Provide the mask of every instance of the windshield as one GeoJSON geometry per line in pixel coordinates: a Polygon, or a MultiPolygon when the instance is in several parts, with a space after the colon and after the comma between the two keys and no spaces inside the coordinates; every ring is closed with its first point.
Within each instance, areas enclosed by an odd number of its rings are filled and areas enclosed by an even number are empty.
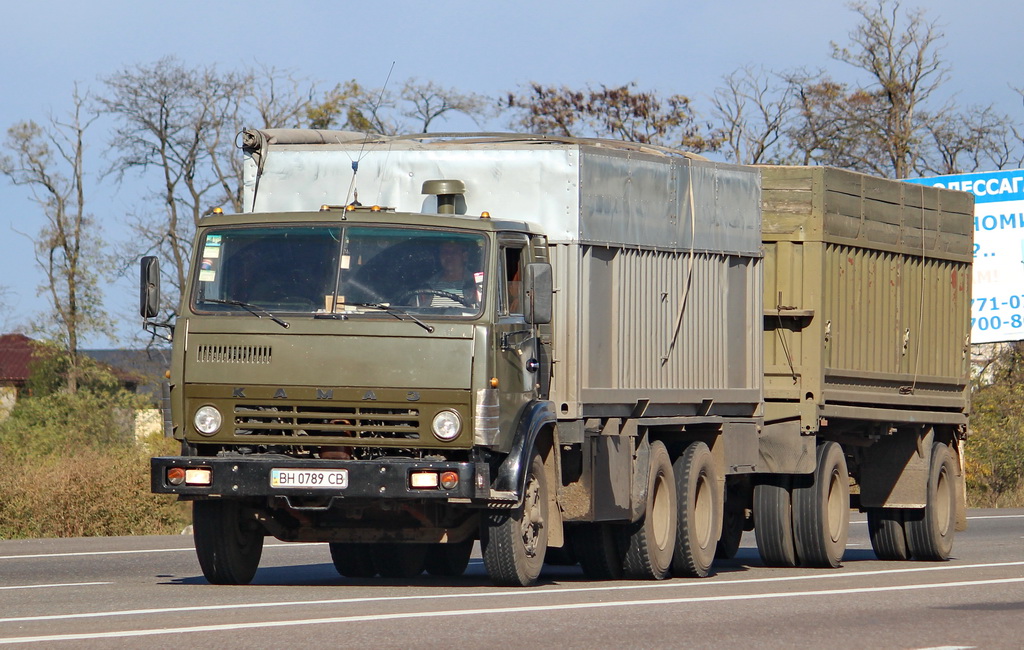
{"type": "Polygon", "coordinates": [[[255,308],[273,313],[373,313],[379,315],[384,308],[402,312],[451,317],[473,317],[479,314],[484,293],[484,267],[486,240],[483,235],[431,229],[373,226],[276,226],[266,227],[225,228],[207,231],[202,239],[193,305],[199,311],[227,311],[250,314],[255,308]]]}

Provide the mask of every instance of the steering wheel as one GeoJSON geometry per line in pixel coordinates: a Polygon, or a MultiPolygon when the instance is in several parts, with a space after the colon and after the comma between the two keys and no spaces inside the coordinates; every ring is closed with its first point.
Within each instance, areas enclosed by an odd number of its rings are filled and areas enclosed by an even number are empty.
{"type": "Polygon", "coordinates": [[[434,295],[455,301],[468,308],[472,308],[474,306],[463,297],[451,292],[437,289],[423,288],[421,289],[413,290],[405,293],[396,300],[400,304],[405,304],[408,299],[414,296],[421,295],[434,295]]]}

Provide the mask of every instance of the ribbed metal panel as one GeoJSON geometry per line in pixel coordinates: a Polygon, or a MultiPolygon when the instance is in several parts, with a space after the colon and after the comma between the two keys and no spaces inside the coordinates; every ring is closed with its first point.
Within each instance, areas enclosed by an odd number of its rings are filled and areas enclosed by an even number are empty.
{"type": "Polygon", "coordinates": [[[197,350],[197,361],[201,363],[228,363],[251,364],[270,364],[272,360],[272,348],[268,346],[226,345],[198,345],[197,350]]]}

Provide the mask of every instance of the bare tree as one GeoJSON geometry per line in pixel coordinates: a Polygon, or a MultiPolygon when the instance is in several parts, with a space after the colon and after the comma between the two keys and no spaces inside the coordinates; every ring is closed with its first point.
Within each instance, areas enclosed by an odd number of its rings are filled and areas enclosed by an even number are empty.
{"type": "Polygon", "coordinates": [[[402,124],[390,116],[396,106],[396,99],[391,92],[381,89],[374,90],[366,88],[353,79],[337,85],[325,94],[321,101],[311,103],[306,114],[311,128],[322,129],[339,128],[362,132],[392,135],[402,131],[402,124]]]}
{"type": "Polygon", "coordinates": [[[1013,134],[1008,116],[1000,114],[991,106],[975,106],[967,109],[963,112],[945,111],[923,125],[930,138],[928,150],[915,171],[921,174],[934,174],[938,175],[966,173],[995,168],[1001,169],[1013,163],[1012,153],[1014,149],[1013,134]]]}
{"type": "Polygon", "coordinates": [[[742,164],[760,164],[778,161],[782,155],[778,150],[784,139],[786,129],[796,107],[794,96],[795,87],[778,75],[774,75],[761,68],[746,66],[724,77],[725,86],[715,90],[711,101],[721,143],[721,150],[734,162],[742,164]]]}
{"type": "Polygon", "coordinates": [[[692,108],[689,98],[677,94],[662,98],[656,91],[638,91],[634,83],[615,87],[601,86],[578,90],[532,83],[519,93],[509,93],[500,107],[511,114],[509,123],[512,128],[540,134],[570,137],[601,137],[701,151],[715,150],[719,140],[707,124],[701,122],[692,108]]]}
{"type": "MultiPolygon", "coordinates": [[[[129,172],[155,171],[159,178],[152,196],[162,208],[144,213],[133,226],[148,251],[156,251],[170,257],[174,274],[168,279],[176,294],[184,286],[193,234],[202,216],[214,207],[228,202],[240,211],[240,181],[229,159],[236,156],[234,137],[240,127],[240,112],[249,79],[238,73],[220,73],[213,66],[192,70],[171,56],[153,64],[128,67],[106,78],[107,94],[99,99],[118,124],[111,145],[117,156],[112,169],[119,179],[129,172]]],[[[166,309],[173,309],[175,296],[168,292],[166,309]]]]}
{"type": "Polygon", "coordinates": [[[5,145],[9,154],[0,158],[0,171],[15,184],[29,187],[35,201],[41,208],[46,222],[35,237],[35,258],[45,274],[45,283],[39,289],[49,297],[54,329],[46,332],[55,336],[67,355],[69,367],[66,379],[67,391],[77,392],[82,361],[77,350],[84,335],[104,329],[97,273],[100,251],[96,224],[85,208],[85,132],[97,118],[97,114],[87,108],[88,96],[81,96],[76,86],[73,95],[73,108],[67,120],[52,118],[45,127],[31,121],[16,124],[8,130],[5,145]]]}
{"type": "Polygon", "coordinates": [[[459,113],[465,115],[479,125],[479,120],[488,117],[489,101],[486,97],[473,93],[463,93],[453,88],[445,88],[431,81],[419,82],[413,77],[405,82],[398,96],[402,102],[399,112],[404,116],[414,121],[419,127],[412,127],[423,133],[429,132],[432,124],[437,120],[445,120],[450,113],[459,113]]]}

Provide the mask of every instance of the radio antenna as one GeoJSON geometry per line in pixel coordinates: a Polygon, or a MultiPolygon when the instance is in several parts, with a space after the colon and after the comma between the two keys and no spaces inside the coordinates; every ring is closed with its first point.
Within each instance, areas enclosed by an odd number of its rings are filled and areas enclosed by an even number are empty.
{"type": "Polygon", "coordinates": [[[360,161],[363,158],[365,146],[370,137],[370,129],[377,119],[377,113],[382,103],[385,92],[396,63],[394,60],[391,65],[383,86],[381,88],[376,102],[371,113],[371,118],[368,122],[360,148],[359,152],[355,160],[350,159],[353,173],[349,189],[346,195],[345,205],[349,205],[349,199],[356,193],[355,183],[360,161]]]}

